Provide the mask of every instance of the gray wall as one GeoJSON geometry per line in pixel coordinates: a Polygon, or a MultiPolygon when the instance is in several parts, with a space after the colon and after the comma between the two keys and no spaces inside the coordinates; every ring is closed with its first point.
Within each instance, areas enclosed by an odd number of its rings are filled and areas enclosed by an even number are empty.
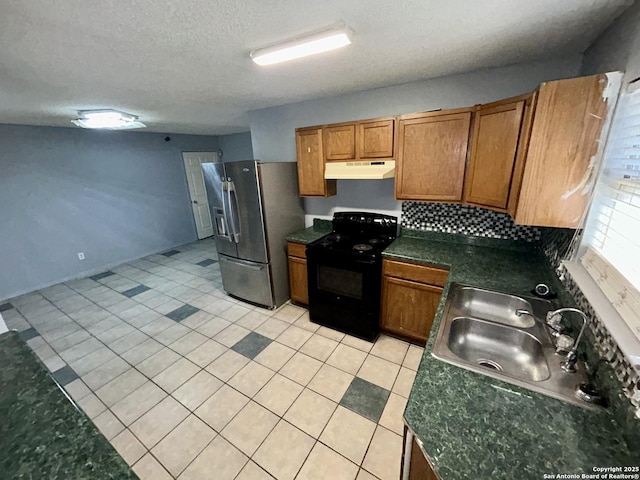
{"type": "Polygon", "coordinates": [[[640,2],[637,1],[627,10],[600,35],[585,53],[583,61],[582,71],[584,75],[616,70],[625,71],[624,81],[628,82],[640,76],[640,2]]]}
{"type": "MultiPolygon", "coordinates": [[[[581,63],[581,55],[571,57],[483,70],[332,97],[257,110],[249,112],[253,150],[256,157],[266,161],[282,160],[296,161],[294,128],[299,127],[415,112],[439,108],[456,108],[487,102],[532,91],[541,81],[578,76],[581,63]]],[[[334,211],[342,209],[366,209],[399,215],[400,203],[394,200],[392,179],[377,181],[364,181],[346,180],[338,181],[338,195],[327,199],[305,199],[305,206],[308,224],[312,216],[331,216],[334,211]]]]}
{"type": "Polygon", "coordinates": [[[253,153],[251,135],[250,131],[241,133],[218,136],[219,147],[223,152],[223,161],[230,162],[244,160],[249,160],[254,158],[253,153]]]}
{"type": "Polygon", "coordinates": [[[81,130],[83,129],[0,125],[0,296],[1,300],[71,278],[83,276],[153,252],[159,251],[197,239],[181,155],[181,151],[218,150],[217,137],[170,135],[171,141],[165,142],[165,134],[81,130]],[[85,252],[86,260],[78,261],[77,252],[85,252]]]}

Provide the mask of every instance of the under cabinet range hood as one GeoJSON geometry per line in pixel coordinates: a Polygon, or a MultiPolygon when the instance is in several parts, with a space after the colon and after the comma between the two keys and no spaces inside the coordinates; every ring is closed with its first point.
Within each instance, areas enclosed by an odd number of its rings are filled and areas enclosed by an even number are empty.
{"type": "Polygon", "coordinates": [[[380,179],[393,178],[395,175],[395,161],[391,160],[385,161],[365,161],[343,162],[327,162],[325,169],[325,179],[380,179]]]}

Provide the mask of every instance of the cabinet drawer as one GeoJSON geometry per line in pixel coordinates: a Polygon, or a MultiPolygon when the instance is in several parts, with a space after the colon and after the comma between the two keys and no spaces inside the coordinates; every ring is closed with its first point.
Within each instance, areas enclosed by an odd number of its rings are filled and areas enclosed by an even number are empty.
{"type": "Polygon", "coordinates": [[[388,260],[383,260],[383,275],[391,276],[399,278],[432,285],[443,287],[446,283],[449,271],[443,269],[388,260]]]}
{"type": "Polygon", "coordinates": [[[306,245],[298,243],[288,242],[287,245],[287,249],[288,255],[306,259],[306,245]]]}

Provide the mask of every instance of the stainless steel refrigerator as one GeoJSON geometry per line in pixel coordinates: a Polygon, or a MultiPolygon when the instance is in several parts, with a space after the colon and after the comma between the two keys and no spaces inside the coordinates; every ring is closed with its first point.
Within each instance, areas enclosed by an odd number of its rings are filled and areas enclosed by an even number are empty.
{"type": "Polygon", "coordinates": [[[219,162],[202,164],[209,205],[214,225],[214,232],[224,290],[229,294],[240,299],[269,308],[277,308],[289,298],[288,272],[285,235],[304,227],[304,213],[298,190],[296,162],[263,162],[251,160],[227,163],[219,162]]]}

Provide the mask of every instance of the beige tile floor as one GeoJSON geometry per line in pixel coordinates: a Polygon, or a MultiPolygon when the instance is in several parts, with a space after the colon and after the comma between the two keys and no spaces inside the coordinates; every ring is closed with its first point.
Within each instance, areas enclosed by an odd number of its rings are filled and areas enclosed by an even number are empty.
{"type": "Polygon", "coordinates": [[[399,479],[403,424],[402,414],[424,349],[382,334],[374,344],[309,322],[307,310],[288,304],[273,312],[228,298],[222,289],[214,242],[205,240],[119,266],[99,275],[65,283],[10,300],[2,306],[7,325],[17,330],[72,397],[142,480],[180,479],[256,480],[265,479],[381,479],[399,479]]]}

